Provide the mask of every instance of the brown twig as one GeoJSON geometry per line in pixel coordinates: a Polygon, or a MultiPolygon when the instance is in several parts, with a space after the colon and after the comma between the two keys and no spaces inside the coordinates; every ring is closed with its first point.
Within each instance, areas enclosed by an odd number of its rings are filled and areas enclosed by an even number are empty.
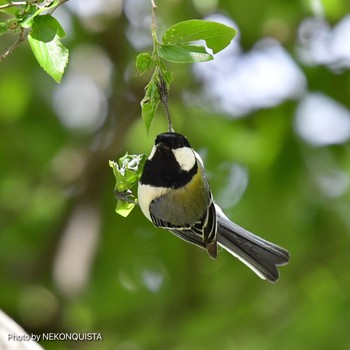
{"type": "Polygon", "coordinates": [[[160,95],[160,99],[165,109],[166,116],[168,124],[168,131],[170,132],[174,132],[174,131],[171,120],[168,103],[168,98],[169,94],[168,93],[168,89],[165,81],[164,80],[163,76],[160,72],[159,77],[159,82],[158,87],[160,95]]]}
{"type": "Polygon", "coordinates": [[[15,50],[18,45],[26,39],[30,31],[29,27],[28,29],[21,28],[21,30],[19,36],[16,41],[7,48],[0,56],[0,62],[1,62],[15,50]]]}

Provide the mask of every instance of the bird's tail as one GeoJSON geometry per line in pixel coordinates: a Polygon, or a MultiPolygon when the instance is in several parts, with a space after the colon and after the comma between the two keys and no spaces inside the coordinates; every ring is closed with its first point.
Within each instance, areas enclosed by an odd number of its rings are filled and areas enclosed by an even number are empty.
{"type": "Polygon", "coordinates": [[[276,282],[279,277],[279,272],[277,266],[287,264],[289,260],[289,255],[288,251],[255,235],[229,220],[216,204],[217,216],[217,223],[218,227],[217,236],[218,243],[231,254],[239,259],[256,273],[260,278],[265,279],[271,282],[276,282]]]}

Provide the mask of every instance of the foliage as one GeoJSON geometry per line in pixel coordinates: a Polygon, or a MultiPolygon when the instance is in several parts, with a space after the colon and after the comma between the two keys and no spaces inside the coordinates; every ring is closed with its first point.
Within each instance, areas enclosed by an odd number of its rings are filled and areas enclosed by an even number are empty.
{"type": "Polygon", "coordinates": [[[152,56],[148,53],[140,53],[136,59],[136,68],[139,74],[142,74],[153,67],[154,72],[150,81],[146,87],[146,93],[141,103],[142,116],[148,133],[161,98],[160,85],[164,83],[165,95],[169,89],[172,79],[171,72],[167,70],[164,60],[175,63],[191,63],[208,61],[213,59],[213,55],[219,52],[229,45],[237,32],[233,29],[223,24],[202,20],[189,20],[177,23],[166,30],[162,37],[162,42],[158,42],[156,31],[155,22],[152,27],[153,47],[152,56]],[[201,44],[195,43],[202,40],[205,41],[208,48],[201,44]],[[208,47],[213,53],[209,52],[208,47]]]}
{"type": "MultiPolygon", "coordinates": [[[[61,38],[65,36],[65,32],[59,23],[51,14],[57,7],[61,5],[62,1],[57,0],[47,1],[31,1],[15,2],[4,0],[0,2],[0,11],[5,13],[11,17],[0,23],[0,35],[8,33],[19,34],[19,42],[24,40],[27,35],[31,49],[38,62],[45,72],[47,72],[58,84],[61,80],[68,61],[68,51],[61,42],[61,38]]],[[[2,59],[8,55],[6,51],[2,56],[2,59]]]]}
{"type": "Polygon", "coordinates": [[[120,158],[118,162],[110,161],[109,164],[112,167],[115,178],[116,178],[115,193],[118,199],[116,210],[116,212],[123,216],[127,216],[136,204],[136,199],[132,193],[131,190],[138,182],[141,177],[142,173],[143,166],[146,160],[147,155],[129,155],[127,154],[121,158],[120,158]]]}

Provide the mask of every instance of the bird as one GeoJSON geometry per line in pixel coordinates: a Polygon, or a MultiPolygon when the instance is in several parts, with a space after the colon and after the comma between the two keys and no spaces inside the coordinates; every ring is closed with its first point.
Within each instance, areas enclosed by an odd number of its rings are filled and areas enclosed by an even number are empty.
{"type": "Polygon", "coordinates": [[[183,135],[173,131],[169,131],[156,136],[154,145],[145,163],[138,185],[138,202],[145,217],[151,221],[156,227],[169,231],[178,237],[186,241],[206,250],[211,258],[217,258],[219,245],[246,265],[261,278],[273,283],[277,281],[279,277],[278,266],[288,264],[290,256],[287,250],[248,231],[229,219],[215,202],[208,182],[202,159],[199,155],[191,146],[187,138],[183,135]]]}

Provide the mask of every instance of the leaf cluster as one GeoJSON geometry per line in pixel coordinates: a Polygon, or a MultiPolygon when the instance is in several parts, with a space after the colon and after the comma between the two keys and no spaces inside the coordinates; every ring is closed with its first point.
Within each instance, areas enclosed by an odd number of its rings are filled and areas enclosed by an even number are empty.
{"type": "Polygon", "coordinates": [[[18,42],[23,41],[24,37],[28,35],[28,40],[33,53],[42,69],[51,76],[56,82],[60,82],[64,73],[65,68],[68,62],[68,49],[62,44],[61,39],[66,35],[59,22],[52,16],[52,12],[63,2],[59,0],[33,1],[14,2],[6,0],[0,0],[0,11],[8,15],[10,17],[0,23],[0,36],[7,33],[18,34],[19,38],[18,42]]]}
{"type": "Polygon", "coordinates": [[[138,74],[142,74],[151,69],[155,69],[150,81],[146,87],[145,95],[141,103],[142,116],[148,133],[162,96],[158,88],[163,81],[168,91],[172,80],[171,72],[166,69],[166,62],[179,63],[185,63],[206,62],[214,59],[214,55],[228,46],[236,34],[236,30],[223,24],[215,22],[195,19],[180,22],[170,27],[164,32],[161,42],[157,39],[155,28],[152,28],[153,42],[154,46],[152,54],[148,53],[140,53],[136,59],[136,67],[138,74]]]}
{"type": "Polygon", "coordinates": [[[147,156],[143,154],[139,155],[129,155],[127,152],[123,157],[118,160],[118,162],[113,161],[109,161],[110,168],[112,167],[114,175],[116,179],[116,183],[114,192],[117,200],[116,212],[125,217],[127,216],[134,207],[137,202],[137,200],[131,191],[131,190],[137,183],[141,177],[144,164],[145,164],[147,156]]]}

